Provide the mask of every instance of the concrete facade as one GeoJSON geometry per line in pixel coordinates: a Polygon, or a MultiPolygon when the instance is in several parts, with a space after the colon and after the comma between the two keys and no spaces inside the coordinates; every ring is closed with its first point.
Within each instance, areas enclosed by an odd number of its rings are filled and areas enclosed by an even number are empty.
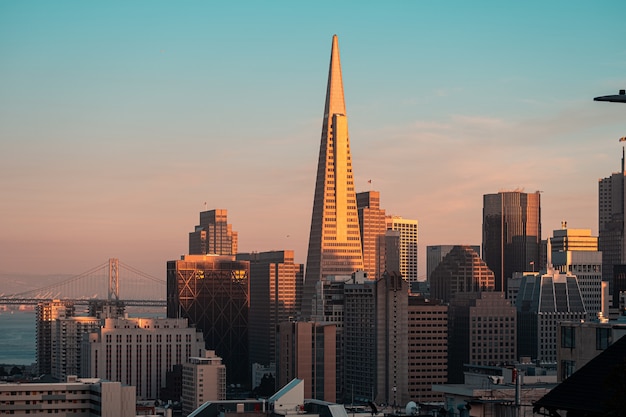
{"type": "Polygon", "coordinates": [[[0,384],[0,414],[23,415],[47,415],[51,414],[61,417],[90,417],[94,416],[111,417],[136,417],[135,396],[135,388],[131,386],[125,386],[118,382],[110,382],[97,379],[79,379],[75,376],[68,376],[66,383],[20,383],[0,384]]]}
{"type": "Polygon", "coordinates": [[[108,318],[97,332],[91,333],[83,343],[83,369],[88,370],[88,377],[105,379],[135,386],[137,399],[155,399],[159,397],[160,391],[166,384],[166,373],[172,370],[174,365],[186,363],[190,357],[204,356],[204,342],[201,333],[190,327],[186,319],[119,318],[118,319],[108,318]]]}
{"type": "Polygon", "coordinates": [[[201,357],[190,357],[187,363],[183,364],[182,389],[182,408],[183,416],[187,416],[194,410],[207,401],[217,401],[226,399],[226,367],[222,364],[222,359],[216,356],[214,351],[205,351],[205,355],[201,357]]]}
{"type": "Polygon", "coordinates": [[[337,389],[336,384],[336,350],[337,333],[335,324],[309,322],[287,322],[279,324],[278,331],[279,355],[277,359],[277,386],[284,386],[295,378],[304,380],[304,397],[326,401],[335,402],[337,389]]]}

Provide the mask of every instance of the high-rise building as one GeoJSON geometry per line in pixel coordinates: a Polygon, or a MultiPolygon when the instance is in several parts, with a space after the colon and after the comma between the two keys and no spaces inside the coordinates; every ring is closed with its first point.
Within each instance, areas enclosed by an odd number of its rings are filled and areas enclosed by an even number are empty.
{"type": "Polygon", "coordinates": [[[386,221],[387,229],[395,230],[400,232],[400,254],[399,258],[400,264],[400,272],[403,278],[409,282],[413,287],[413,283],[418,281],[418,220],[405,219],[399,216],[387,216],[386,221]]]}
{"type": "Polygon", "coordinates": [[[563,274],[570,273],[576,276],[580,289],[586,311],[590,320],[596,318],[598,312],[602,311],[602,253],[598,251],[598,238],[591,235],[591,229],[567,229],[564,222],[562,229],[553,231],[553,236],[550,240],[551,254],[551,262],[554,268],[563,274]]]}
{"type": "Polygon", "coordinates": [[[106,318],[102,327],[89,334],[83,342],[83,357],[81,358],[86,377],[99,378],[135,386],[138,399],[157,399],[166,382],[166,373],[172,370],[174,365],[186,363],[191,356],[204,356],[204,346],[202,335],[194,327],[189,327],[187,319],[141,318],[106,318]]]}
{"type": "Polygon", "coordinates": [[[64,381],[69,375],[84,376],[88,375],[81,362],[85,354],[82,350],[83,338],[100,328],[102,324],[102,320],[95,317],[73,316],[73,317],[58,318],[53,324],[52,331],[52,376],[58,381],[64,381]]]}
{"type": "Polygon", "coordinates": [[[323,120],[318,164],[307,258],[304,291],[302,302],[302,313],[305,318],[311,317],[311,298],[315,291],[315,284],[327,276],[349,276],[352,272],[363,269],[363,258],[361,244],[348,129],[347,116],[344,98],[338,42],[337,35],[333,36],[326,100],[323,120]]]}
{"type": "Polygon", "coordinates": [[[378,354],[376,403],[384,403],[396,406],[405,404],[409,401],[408,386],[408,353],[409,349],[408,336],[408,305],[409,283],[400,275],[396,273],[385,273],[376,283],[377,356],[378,354]]]}
{"type": "Polygon", "coordinates": [[[448,303],[457,293],[488,291],[494,291],[495,279],[494,274],[487,266],[472,247],[459,245],[452,248],[431,274],[430,285],[430,294],[433,298],[442,300],[448,303]]]}
{"type": "Polygon", "coordinates": [[[602,274],[603,280],[609,282],[609,292],[613,294],[613,285],[614,265],[618,265],[626,263],[626,249],[625,238],[626,212],[624,203],[626,182],[624,179],[626,174],[625,169],[625,164],[624,147],[622,150],[621,172],[614,173],[610,176],[599,180],[599,199],[598,203],[599,225],[599,249],[602,253],[602,274]]]}
{"type": "Polygon", "coordinates": [[[540,267],[541,228],[540,191],[530,194],[519,191],[503,191],[496,194],[487,194],[483,196],[482,258],[495,275],[495,290],[507,293],[507,279],[512,277],[514,272],[522,272],[532,270],[538,271],[540,267]]]}
{"type": "Polygon", "coordinates": [[[581,321],[587,318],[587,316],[578,282],[575,276],[568,273],[562,274],[550,267],[545,274],[523,275],[516,301],[518,324],[518,354],[542,362],[555,363],[557,359],[557,329],[559,322],[567,320],[581,321]]]}
{"type": "Polygon", "coordinates": [[[36,310],[36,343],[37,355],[36,360],[39,374],[52,374],[53,328],[55,330],[56,320],[60,318],[73,317],[75,314],[75,308],[73,302],[57,300],[38,303],[36,310]]]}
{"type": "Polygon", "coordinates": [[[499,364],[512,364],[517,358],[516,340],[517,336],[516,317],[516,310],[505,297],[504,292],[492,292],[485,291],[470,293],[457,293],[450,303],[449,312],[450,327],[448,373],[449,382],[455,384],[464,382],[464,364],[491,366],[499,364]]]}
{"type": "Polygon", "coordinates": [[[278,327],[279,356],[277,360],[277,386],[285,386],[295,378],[304,380],[304,398],[316,399],[331,402],[336,402],[336,326],[329,323],[307,322],[282,322],[278,327]]]}
{"type": "Polygon", "coordinates": [[[222,359],[215,355],[215,351],[205,351],[205,356],[190,357],[187,363],[182,365],[182,411],[184,416],[188,415],[207,401],[215,401],[226,400],[226,368],[222,363],[222,359]]]}
{"type": "Polygon", "coordinates": [[[294,263],[294,251],[289,250],[255,253],[245,253],[237,254],[237,260],[250,262],[250,301],[249,324],[250,362],[268,366],[275,363],[276,337],[276,328],[279,323],[295,319],[299,313],[298,308],[303,275],[303,265],[294,263]]]}
{"type": "Polygon", "coordinates": [[[238,233],[233,231],[231,226],[227,221],[227,209],[215,209],[206,211],[200,213],[200,224],[196,226],[194,232],[189,232],[189,254],[200,255],[208,254],[227,255],[234,255],[237,253],[238,241],[238,233]]]}
{"type": "MultiPolygon", "coordinates": [[[[426,257],[427,267],[426,271],[427,275],[427,280],[430,281],[431,274],[437,266],[443,259],[452,249],[455,245],[429,245],[426,249],[426,257]]],[[[474,250],[478,254],[480,254],[480,245],[470,245],[469,247],[474,250]]]]}
{"type": "Polygon", "coordinates": [[[248,331],[249,309],[249,261],[236,261],[234,256],[204,255],[184,255],[181,260],[167,262],[167,318],[187,318],[191,324],[203,331],[206,349],[215,351],[218,356],[222,357],[227,369],[227,379],[229,384],[233,383],[248,386],[250,372],[248,331]]]}
{"type": "Polygon", "coordinates": [[[369,280],[360,282],[352,281],[345,283],[342,298],[344,302],[343,317],[343,363],[344,386],[343,390],[345,397],[343,403],[359,403],[363,404],[374,400],[376,391],[377,375],[377,363],[378,359],[376,346],[377,335],[376,328],[377,324],[376,303],[376,285],[374,281],[369,280]]]}
{"type": "Polygon", "coordinates": [[[386,217],[385,210],[380,209],[380,192],[376,191],[368,191],[356,193],[358,215],[360,228],[363,253],[364,268],[369,279],[373,280],[381,277],[385,270],[385,247],[386,217]]]}
{"type": "Polygon", "coordinates": [[[441,402],[443,398],[442,394],[431,390],[434,384],[445,384],[448,380],[448,305],[437,300],[428,300],[421,296],[410,295],[408,307],[408,344],[409,348],[408,359],[408,385],[409,397],[420,403],[428,403],[441,402]]]}

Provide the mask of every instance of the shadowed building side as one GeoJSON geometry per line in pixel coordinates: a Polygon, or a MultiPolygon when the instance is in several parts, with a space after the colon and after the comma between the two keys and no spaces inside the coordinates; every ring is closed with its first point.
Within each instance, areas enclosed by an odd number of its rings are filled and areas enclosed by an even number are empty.
{"type": "Polygon", "coordinates": [[[302,302],[302,315],[305,319],[310,317],[312,312],[311,300],[315,292],[315,283],[328,276],[349,276],[352,272],[363,269],[363,261],[356,198],[352,168],[348,129],[342,81],[338,42],[336,34],[333,38],[327,90],[319,155],[307,259],[304,290],[302,302]]]}

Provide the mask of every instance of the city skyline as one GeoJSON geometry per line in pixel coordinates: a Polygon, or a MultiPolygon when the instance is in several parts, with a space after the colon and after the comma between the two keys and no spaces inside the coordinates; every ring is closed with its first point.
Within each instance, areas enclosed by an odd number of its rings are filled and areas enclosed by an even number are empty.
{"type": "Polygon", "coordinates": [[[481,244],[482,195],[507,190],[541,191],[543,240],[565,220],[571,228],[588,228],[598,236],[597,180],[619,170],[626,107],[592,101],[595,96],[613,94],[626,87],[626,31],[619,19],[626,7],[622,2],[547,4],[537,2],[504,6],[487,3],[443,5],[421,3],[384,6],[335,4],[329,16],[325,2],[313,5],[270,4],[208,5],[197,1],[179,5],[164,2],[102,5],[76,2],[28,3],[8,1],[0,4],[0,195],[0,274],[77,274],[113,256],[157,277],[165,278],[166,262],[187,252],[187,234],[201,210],[224,208],[239,236],[239,252],[294,250],[296,262],[305,264],[322,112],[328,64],[328,43],[333,34],[339,35],[356,191],[378,190],[385,213],[419,220],[420,276],[425,279],[426,245],[481,244]]]}

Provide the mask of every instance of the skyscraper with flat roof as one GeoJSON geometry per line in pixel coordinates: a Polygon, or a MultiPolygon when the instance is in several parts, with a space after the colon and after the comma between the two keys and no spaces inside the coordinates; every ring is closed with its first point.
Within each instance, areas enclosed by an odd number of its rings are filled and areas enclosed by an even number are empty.
{"type": "Polygon", "coordinates": [[[622,152],[621,172],[614,173],[610,176],[599,180],[599,199],[598,203],[599,225],[599,242],[598,240],[599,249],[602,253],[602,279],[609,282],[609,288],[612,295],[614,291],[614,266],[626,263],[625,224],[626,216],[625,203],[624,205],[626,184],[625,177],[626,173],[625,168],[624,148],[622,152]]]}
{"type": "Polygon", "coordinates": [[[294,262],[294,250],[288,250],[264,252],[242,253],[236,255],[237,260],[250,262],[250,302],[249,325],[250,362],[265,365],[275,364],[276,346],[276,329],[279,323],[292,320],[298,315],[298,295],[300,294],[303,271],[303,266],[294,262]]]}
{"type": "Polygon", "coordinates": [[[482,258],[495,275],[495,290],[506,292],[507,288],[507,279],[512,277],[514,272],[522,272],[532,270],[538,270],[544,266],[540,264],[541,229],[540,191],[531,194],[517,191],[502,191],[495,194],[487,194],[483,196],[483,225],[482,258]]]}
{"type": "Polygon", "coordinates": [[[238,240],[238,236],[237,232],[232,231],[232,227],[227,221],[227,209],[214,209],[212,210],[204,211],[200,213],[200,224],[196,226],[194,232],[189,233],[189,254],[196,255],[210,254],[225,255],[235,255],[237,252],[238,240]]]}
{"type": "Polygon", "coordinates": [[[400,216],[387,216],[386,221],[387,225],[387,229],[395,230],[400,232],[400,254],[399,258],[400,264],[400,272],[403,278],[411,284],[418,281],[418,220],[406,219],[400,216]]]}
{"type": "Polygon", "coordinates": [[[337,36],[333,36],[327,89],[318,164],[306,267],[304,293],[302,303],[302,314],[305,318],[310,317],[312,308],[311,301],[317,282],[328,276],[349,276],[352,272],[363,269],[363,257],[361,243],[348,130],[347,116],[344,98],[338,41],[337,36]]]}
{"type": "Polygon", "coordinates": [[[376,191],[368,191],[356,193],[357,201],[357,206],[361,236],[361,240],[363,252],[364,267],[369,279],[373,280],[381,277],[385,269],[385,247],[386,217],[385,210],[380,209],[380,192],[376,191]]]}

